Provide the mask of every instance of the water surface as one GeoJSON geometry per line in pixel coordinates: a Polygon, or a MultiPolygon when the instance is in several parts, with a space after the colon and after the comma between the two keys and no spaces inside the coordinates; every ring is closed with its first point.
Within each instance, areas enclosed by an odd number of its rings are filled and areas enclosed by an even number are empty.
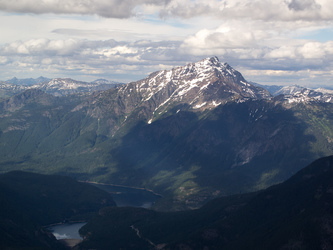
{"type": "MultiPolygon", "coordinates": [[[[161,196],[154,193],[148,190],[137,188],[126,187],[118,186],[103,184],[98,184],[90,183],[99,188],[108,192],[112,195],[113,199],[118,207],[126,207],[124,206],[137,207],[150,208],[157,200],[161,198],[161,196]]],[[[84,226],[87,223],[65,223],[57,225],[47,228],[53,233],[57,240],[66,239],[82,239],[78,232],[80,228],[84,226]]]]}
{"type": "Polygon", "coordinates": [[[79,229],[85,225],[87,223],[65,223],[63,224],[55,225],[48,228],[56,238],[57,240],[64,239],[82,239],[82,238],[79,234],[79,229]]]}

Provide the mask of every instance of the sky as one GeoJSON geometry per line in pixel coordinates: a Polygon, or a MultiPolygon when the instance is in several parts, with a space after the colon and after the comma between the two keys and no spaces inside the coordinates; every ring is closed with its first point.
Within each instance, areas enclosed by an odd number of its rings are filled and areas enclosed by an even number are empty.
{"type": "Polygon", "coordinates": [[[333,88],[333,0],[10,0],[0,0],[0,80],[7,80],[13,78],[35,78],[42,76],[51,78],[66,77],[84,81],[91,81],[101,78],[125,83],[142,79],[155,71],[172,68],[213,56],[217,56],[221,62],[226,62],[242,73],[246,80],[269,85],[301,85],[307,87],[324,87],[333,88]]]}

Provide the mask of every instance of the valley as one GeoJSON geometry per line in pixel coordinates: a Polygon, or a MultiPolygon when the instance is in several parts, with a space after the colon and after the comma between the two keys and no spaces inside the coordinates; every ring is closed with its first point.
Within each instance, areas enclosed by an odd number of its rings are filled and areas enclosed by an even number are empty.
{"type": "Polygon", "coordinates": [[[212,200],[198,209],[174,212],[160,212],[150,209],[131,207],[117,207],[109,194],[88,184],[77,182],[68,177],[36,174],[16,171],[0,175],[1,222],[0,227],[1,247],[5,249],[20,249],[28,247],[35,249],[68,249],[68,245],[77,250],[94,249],[232,249],[283,249],[298,246],[302,249],[319,249],[333,246],[333,239],[331,234],[332,222],[332,200],[333,156],[316,160],[284,182],[260,191],[221,197],[212,200]],[[83,240],[58,240],[43,226],[61,221],[71,221],[84,220],[88,222],[78,231],[83,240]]]}
{"type": "Polygon", "coordinates": [[[195,210],[165,213],[138,208],[121,208],[111,207],[100,210],[99,214],[86,224],[79,232],[86,238],[76,249],[89,249],[93,247],[100,249],[218,249],[295,249],[320,249],[333,247],[333,238],[331,233],[332,225],[332,200],[333,156],[317,160],[297,173],[285,182],[255,193],[239,194],[215,199],[200,208],[195,210]]]}
{"type": "Polygon", "coordinates": [[[23,247],[54,249],[66,249],[44,226],[63,221],[87,221],[80,231],[83,240],[73,242],[72,249],[252,249],[288,249],[298,245],[302,249],[333,245],[331,234],[331,199],[333,136],[333,92],[322,89],[312,90],[297,86],[273,88],[273,94],[258,84],[252,84],[228,64],[220,62],[217,57],[209,57],[198,62],[152,73],[141,81],[114,85],[101,80],[89,83],[80,82],[70,79],[56,79],[38,78],[44,83],[37,83],[32,79],[22,81],[15,79],[15,87],[9,91],[10,81],[3,90],[5,94],[0,101],[0,197],[2,201],[1,246],[16,249],[23,247]],[[99,88],[106,83],[107,89],[99,88]]]}
{"type": "Polygon", "coordinates": [[[0,250],[333,250],[333,0],[186,0],[110,0],[0,0],[0,204],[0,250]]]}
{"type": "MultiPolygon", "coordinates": [[[[21,170],[47,174],[58,174],[70,176],[77,180],[129,186],[153,190],[163,196],[154,206],[155,210],[171,211],[198,208],[210,200],[222,196],[259,190],[284,181],[317,158],[332,155],[333,143],[333,106],[330,92],[294,88],[285,94],[273,96],[265,89],[247,82],[241,74],[226,63],[220,63],[217,57],[210,57],[195,63],[153,73],[143,80],[113,87],[107,90],[63,95],[59,96],[57,91],[46,93],[41,89],[31,88],[0,101],[0,169],[3,173],[12,170],[21,170]]],[[[67,83],[62,88],[76,83],[71,80],[67,83]]],[[[52,79],[50,85],[55,86],[52,79]]]]}

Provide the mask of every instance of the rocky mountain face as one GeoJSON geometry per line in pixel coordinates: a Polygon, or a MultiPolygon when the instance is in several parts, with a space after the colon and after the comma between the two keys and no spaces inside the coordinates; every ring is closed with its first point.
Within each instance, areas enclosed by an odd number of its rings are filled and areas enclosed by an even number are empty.
{"type": "MultiPolygon", "coordinates": [[[[226,63],[220,63],[217,57],[211,57],[195,63],[191,63],[182,67],[177,67],[170,70],[164,70],[153,73],[146,78],[142,80],[124,85],[116,91],[110,90],[93,97],[91,100],[78,106],[75,110],[86,108],[89,114],[95,117],[104,118],[110,115],[110,110],[114,110],[117,121],[109,121],[109,123],[118,123],[122,124],[128,120],[128,117],[133,116],[135,120],[139,117],[146,119],[149,124],[163,115],[168,115],[175,114],[181,111],[200,111],[211,110],[219,106],[233,101],[258,100],[271,97],[269,92],[262,88],[254,86],[245,80],[241,74],[226,63]]],[[[112,129],[112,133],[116,132],[112,129]]]]}
{"type": "Polygon", "coordinates": [[[283,93],[284,97],[289,103],[296,102],[300,103],[300,102],[304,103],[305,102],[311,102],[332,103],[333,101],[333,91],[328,90],[324,89],[318,89],[314,90],[306,88],[301,87],[297,87],[291,86],[293,87],[286,87],[282,88],[279,92],[283,93]]]}
{"type": "Polygon", "coordinates": [[[286,86],[268,85],[261,85],[256,83],[252,83],[253,85],[261,87],[267,90],[271,93],[272,96],[284,95],[284,98],[289,102],[331,102],[333,95],[333,90],[331,90],[323,88],[311,89],[307,88],[297,85],[286,86]]]}
{"type": "Polygon", "coordinates": [[[220,63],[217,57],[211,57],[198,62],[189,64],[183,67],[177,67],[171,70],[152,73],[149,77],[138,82],[127,85],[122,91],[126,95],[135,89],[142,97],[142,101],[148,106],[154,108],[153,112],[163,112],[176,103],[186,104],[193,110],[198,109],[203,110],[215,107],[233,100],[248,98],[255,99],[260,99],[270,97],[269,93],[263,89],[255,87],[247,82],[239,72],[226,63],[220,63]]]}
{"type": "Polygon", "coordinates": [[[7,99],[0,103],[0,106],[3,111],[8,111],[12,112],[20,109],[30,103],[38,103],[44,105],[50,104],[54,98],[55,97],[45,94],[46,93],[41,90],[37,89],[29,89],[8,99],[7,99]]]}
{"type": "Polygon", "coordinates": [[[281,95],[292,95],[306,90],[306,88],[298,85],[294,85],[290,86],[285,86],[281,88],[273,93],[274,96],[281,95]]]}
{"type": "Polygon", "coordinates": [[[22,92],[27,89],[25,86],[18,85],[5,82],[0,82],[0,98],[5,98],[11,96],[12,96],[21,92],[22,92]]]}
{"type": "MultiPolygon", "coordinates": [[[[318,157],[333,154],[333,105],[328,100],[330,93],[323,93],[319,99],[317,92],[305,91],[272,97],[267,91],[246,81],[241,74],[225,63],[221,63],[215,56],[180,67],[153,73],[144,79],[104,91],[84,95],[60,96],[49,95],[40,90],[33,89],[0,101],[0,165],[2,172],[14,169],[32,170],[44,173],[59,173],[72,176],[78,179],[148,188],[162,194],[164,198],[156,205],[156,209],[175,209],[194,208],[215,197],[230,194],[261,189],[284,180],[318,157]],[[297,94],[308,97],[295,102],[297,94]]],[[[67,90],[73,85],[76,89],[80,84],[76,85],[68,80],[54,79],[48,87],[66,85],[67,90]]]]}

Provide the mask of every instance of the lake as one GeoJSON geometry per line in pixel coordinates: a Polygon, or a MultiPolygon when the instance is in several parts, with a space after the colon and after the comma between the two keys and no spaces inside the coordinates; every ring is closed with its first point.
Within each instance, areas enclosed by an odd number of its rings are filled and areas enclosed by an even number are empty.
{"type": "Polygon", "coordinates": [[[78,230],[86,224],[87,223],[65,223],[63,224],[55,225],[48,228],[56,238],[57,240],[66,239],[82,239],[82,238],[79,234],[78,230]]]}
{"type": "MultiPolygon", "coordinates": [[[[104,184],[100,184],[90,183],[90,184],[110,193],[112,196],[118,207],[123,207],[127,206],[134,207],[150,208],[157,200],[161,198],[161,196],[152,192],[148,190],[136,188],[126,187],[104,184]]],[[[58,240],[67,239],[82,239],[78,232],[80,228],[87,223],[65,223],[63,224],[55,225],[48,228],[58,240]]]]}

